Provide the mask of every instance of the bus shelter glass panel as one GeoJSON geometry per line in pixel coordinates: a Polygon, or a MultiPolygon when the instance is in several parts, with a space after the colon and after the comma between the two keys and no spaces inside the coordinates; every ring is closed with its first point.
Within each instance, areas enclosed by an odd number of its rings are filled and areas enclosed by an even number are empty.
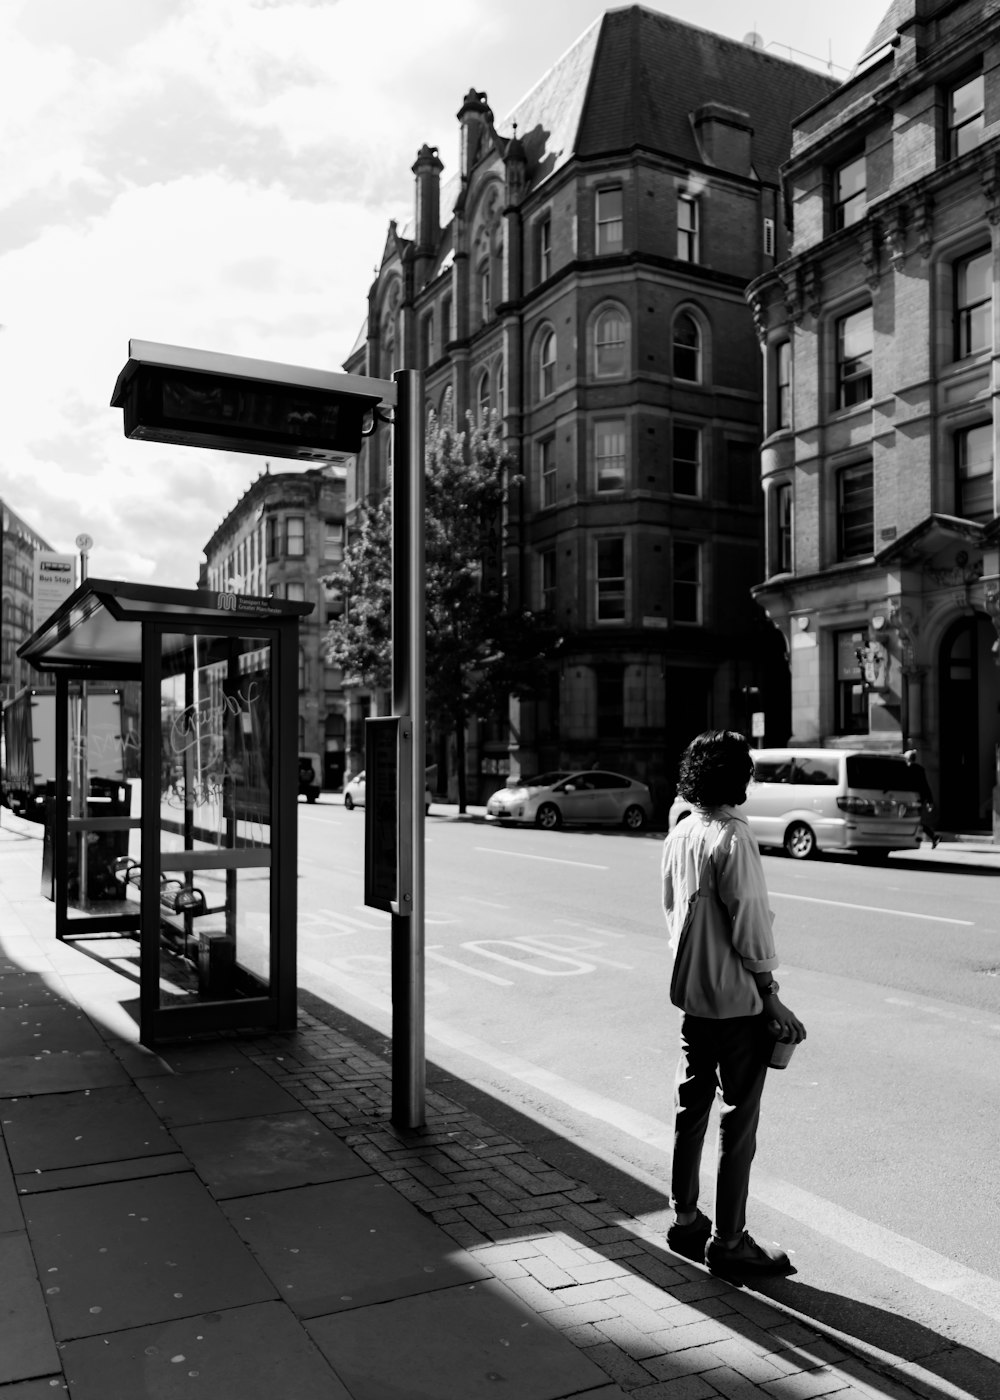
{"type": "Polygon", "coordinates": [[[270,639],[244,636],[164,633],[160,638],[159,871],[159,1005],[161,1009],[268,997],[272,977],[271,833],[272,829],[272,647],[270,639]]]}
{"type": "MultiPolygon", "coordinates": [[[[139,851],[140,763],[140,687],[137,681],[117,685],[103,682],[68,686],[66,720],[69,809],[66,824],[66,911],[72,923],[128,912],[128,898],[122,882],[122,869],[139,851]]],[[[56,805],[55,782],[51,783],[43,856],[43,892],[53,897],[56,805]]],[[[44,695],[41,704],[55,703],[55,696],[44,695]]]]}

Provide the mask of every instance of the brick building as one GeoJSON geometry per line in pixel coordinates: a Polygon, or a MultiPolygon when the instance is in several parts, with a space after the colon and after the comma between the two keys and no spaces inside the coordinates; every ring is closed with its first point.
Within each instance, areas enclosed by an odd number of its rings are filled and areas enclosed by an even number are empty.
{"type": "Polygon", "coordinates": [[[206,545],[199,586],[261,597],[271,596],[316,604],[313,612],[300,620],[298,751],[320,754],[322,762],[321,784],[328,788],[339,788],[344,776],[345,720],[340,670],[326,664],[324,639],[328,621],[343,608],[339,596],[326,590],[319,579],[337,566],[343,556],[346,472],[344,466],[335,465],[286,473],[263,472],[229,512],[206,545]]]}
{"type": "Polygon", "coordinates": [[[917,746],[938,795],[942,824],[960,829],[990,825],[996,774],[1000,540],[997,521],[995,370],[1000,222],[1000,8],[984,1],[896,0],[848,83],[799,119],[785,173],[794,227],[791,255],[754,282],[749,292],[765,350],[766,432],[761,461],[767,513],[767,577],[756,598],[786,639],[792,674],[792,733],[794,742],[898,749],[917,746]]]}
{"type": "MultiPolygon", "coordinates": [[[[415,217],[410,227],[392,225],[370,294],[366,327],[344,367],[380,377],[414,364],[425,370],[427,406],[460,423],[495,409],[519,471],[509,490],[505,564],[510,598],[548,616],[562,638],[539,679],[538,696],[470,734],[469,793],[487,793],[504,771],[598,764],[636,774],[667,797],[677,749],[706,724],[747,726],[749,708],[766,710],[769,738],[787,733],[787,681],[780,647],[749,598],[764,569],[757,453],[761,435],[759,358],[744,293],[749,281],[787,255],[778,170],[788,154],[792,119],[835,89],[829,77],[635,5],[607,13],[592,25],[498,126],[482,91],[470,90],[459,110],[460,167],[446,183],[437,149],[422,146],[415,161],[415,217]]],[[[361,452],[348,504],[387,487],[389,436],[381,433],[361,452]]],[[[356,693],[351,700],[350,748],[361,747],[360,718],[381,699],[356,693]]],[[[439,753],[439,773],[451,773],[451,754],[439,753]]]]}
{"type": "Polygon", "coordinates": [[[25,686],[40,684],[39,673],[16,655],[18,647],[31,635],[35,626],[33,612],[35,551],[51,551],[51,547],[4,501],[0,500],[2,516],[2,575],[0,579],[0,612],[3,618],[0,633],[0,699],[6,702],[25,686]]]}

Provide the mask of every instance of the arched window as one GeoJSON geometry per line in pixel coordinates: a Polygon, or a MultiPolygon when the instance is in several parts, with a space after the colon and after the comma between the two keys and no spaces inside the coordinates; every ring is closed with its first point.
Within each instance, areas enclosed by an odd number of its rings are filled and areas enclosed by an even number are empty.
{"type": "Polygon", "coordinates": [[[681,312],[675,319],[673,327],[672,352],[673,374],[675,378],[693,382],[700,382],[702,370],[702,355],[701,334],[699,326],[693,315],[687,312],[681,312]]]}
{"type": "Polygon", "coordinates": [[[624,374],[626,366],[625,317],[620,308],[608,308],[598,317],[594,327],[594,336],[595,374],[599,377],[616,377],[624,374]]]}
{"type": "Polygon", "coordinates": [[[490,397],[489,375],[487,371],[483,371],[477,382],[477,422],[481,428],[488,424],[491,404],[490,397]]]}
{"type": "Polygon", "coordinates": [[[556,352],[556,338],[553,330],[546,330],[539,344],[539,398],[545,398],[554,394],[555,384],[556,352]]]}

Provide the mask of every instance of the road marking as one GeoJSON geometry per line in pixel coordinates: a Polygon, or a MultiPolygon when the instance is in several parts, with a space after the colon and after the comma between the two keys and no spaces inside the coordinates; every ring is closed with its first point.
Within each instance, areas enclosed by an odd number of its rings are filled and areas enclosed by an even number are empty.
{"type": "Polygon", "coordinates": [[[566,926],[572,928],[579,928],[586,932],[597,934],[609,938],[621,939],[625,937],[623,933],[599,927],[591,926],[574,921],[562,918],[556,918],[553,922],[557,924],[566,926]]]}
{"type": "Polygon", "coordinates": [[[503,850],[499,848],[491,848],[475,847],[474,850],[485,853],[508,856],[559,864],[605,871],[609,869],[608,866],[520,852],[503,850]]]}
{"type": "Polygon", "coordinates": [[[805,1225],[929,1289],[945,1294],[1000,1321],[1000,1281],[980,1274],[928,1248],[785,1181],[755,1175],[752,1194],[758,1199],[805,1225]]]}
{"type": "Polygon", "coordinates": [[[787,898],[817,904],[828,905],[833,907],[883,913],[903,917],[926,920],[970,927],[974,926],[974,921],[964,920],[900,910],[890,909],[884,907],[850,903],[838,900],[829,900],[772,890],[768,892],[778,898],[787,898]]]}
{"type": "Polygon", "coordinates": [[[510,980],[469,966],[441,953],[434,947],[426,948],[427,956],[437,962],[448,965],[475,976],[502,986],[511,986],[516,985],[510,980]]]}

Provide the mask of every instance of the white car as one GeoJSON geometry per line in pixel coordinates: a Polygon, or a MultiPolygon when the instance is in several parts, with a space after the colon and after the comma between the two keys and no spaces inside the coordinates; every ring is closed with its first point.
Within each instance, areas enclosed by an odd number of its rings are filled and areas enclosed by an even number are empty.
{"type": "Polygon", "coordinates": [[[653,818],[653,804],[650,792],[646,785],[619,774],[600,770],[547,772],[534,777],[509,779],[506,787],[492,794],[487,802],[486,819],[500,823],[511,822],[530,823],[549,830],[556,829],[565,823],[583,823],[623,825],[629,830],[639,830],[653,818]]]}
{"type": "MultiPolygon", "coordinates": [[[[365,779],[365,771],[361,771],[344,785],[344,805],[347,810],[352,810],[356,807],[364,807],[366,786],[365,779]]],[[[428,784],[425,788],[425,815],[429,812],[432,800],[431,790],[428,784]]]]}
{"type": "MultiPolygon", "coordinates": [[[[921,803],[912,771],[900,755],[860,750],[788,748],[752,751],[756,778],[749,786],[746,802],[736,810],[746,819],[761,848],[783,848],[792,859],[808,859],[821,850],[854,849],[862,861],[883,862],[892,850],[914,849],[920,846],[921,803]]],[[[690,814],[692,804],[677,796],[671,807],[667,824],[671,829],[690,814]]]]}

